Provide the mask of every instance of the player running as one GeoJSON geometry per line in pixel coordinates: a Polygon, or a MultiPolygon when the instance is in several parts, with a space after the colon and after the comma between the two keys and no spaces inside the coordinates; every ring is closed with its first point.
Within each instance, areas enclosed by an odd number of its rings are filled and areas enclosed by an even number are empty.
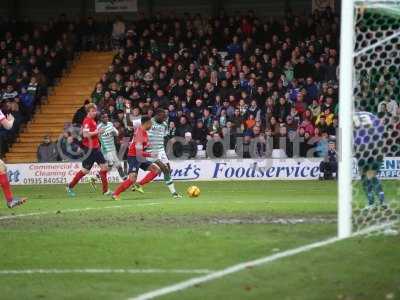
{"type": "MultiPolygon", "coordinates": [[[[4,194],[7,203],[7,207],[11,209],[23,204],[27,201],[27,197],[21,197],[21,198],[13,196],[8,178],[7,171],[5,163],[1,160],[0,161],[0,184],[4,194]]],[[[8,130],[12,128],[14,122],[14,118],[10,113],[6,118],[0,109],[0,123],[4,128],[8,130]]]]}
{"type": "Polygon", "coordinates": [[[385,201],[385,196],[381,182],[377,175],[384,158],[383,147],[383,134],[385,130],[384,126],[379,118],[371,113],[367,112],[356,112],[353,118],[354,130],[354,139],[355,155],[358,160],[358,165],[361,176],[362,185],[367,197],[369,207],[371,207],[375,204],[374,193],[378,196],[381,205],[384,205],[385,201]]]}
{"type": "Polygon", "coordinates": [[[102,185],[102,190],[104,195],[111,195],[111,192],[108,188],[108,184],[107,175],[108,167],[105,159],[100,149],[99,135],[103,132],[103,129],[97,129],[97,124],[95,120],[97,113],[97,108],[95,104],[89,104],[87,108],[87,115],[82,124],[83,130],[83,134],[82,147],[86,156],[82,162],[82,169],[76,173],[72,181],[67,185],[66,190],[69,196],[75,197],[77,195],[73,190],[74,186],[79,182],[81,178],[88,174],[95,163],[99,164],[100,170],[99,174],[101,179],[102,185]]]}
{"type": "MultiPolygon", "coordinates": [[[[152,157],[148,159],[158,165],[162,172],[164,177],[164,180],[171,193],[174,198],[182,198],[182,196],[176,192],[173,180],[171,174],[171,169],[169,161],[165,151],[164,140],[168,133],[168,126],[166,122],[166,114],[164,110],[160,109],[156,111],[155,117],[151,119],[152,125],[148,132],[149,142],[149,146],[148,150],[152,155],[152,157]]],[[[150,172],[138,183],[133,186],[132,191],[138,191],[142,193],[144,192],[142,186],[143,186],[153,180],[158,174],[150,172]]]]}
{"type": "Polygon", "coordinates": [[[148,134],[147,131],[151,128],[152,124],[151,119],[144,115],[141,119],[141,125],[136,129],[128,151],[128,178],[120,184],[112,195],[113,200],[120,200],[120,194],[126,190],[132,185],[136,182],[139,170],[150,171],[158,175],[160,172],[160,168],[156,164],[151,162],[147,159],[153,155],[147,151],[149,144],[148,134]]]}
{"type": "MultiPolygon", "coordinates": [[[[108,164],[109,170],[111,170],[114,166],[118,172],[121,179],[124,180],[128,177],[127,176],[124,171],[120,160],[118,157],[114,139],[115,136],[118,136],[118,130],[114,126],[109,120],[109,117],[107,113],[103,112],[101,115],[101,123],[97,127],[98,130],[100,130],[99,138],[101,146],[101,151],[108,164]]],[[[91,186],[96,190],[96,177],[92,177],[90,181],[91,186]]]]}

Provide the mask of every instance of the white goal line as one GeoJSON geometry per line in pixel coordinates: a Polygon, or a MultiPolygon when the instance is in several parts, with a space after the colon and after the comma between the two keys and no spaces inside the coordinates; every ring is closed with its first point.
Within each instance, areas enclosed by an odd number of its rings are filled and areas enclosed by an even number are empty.
{"type": "MultiPolygon", "coordinates": [[[[281,252],[258,259],[242,263],[237,264],[219,271],[213,272],[199,277],[195,277],[181,282],[155,290],[136,296],[130,298],[127,300],[147,300],[156,298],[168,294],[180,291],[196,285],[214,280],[246,269],[270,263],[283,258],[292,256],[318,248],[330,245],[339,241],[342,240],[348,239],[349,237],[345,238],[334,237],[328,239],[281,252]]],[[[366,234],[392,226],[398,222],[394,221],[370,227],[364,230],[358,232],[351,236],[351,237],[366,234]]]]}
{"type": "Polygon", "coordinates": [[[41,274],[69,274],[73,273],[92,274],[112,274],[116,273],[125,274],[207,274],[213,272],[213,270],[203,269],[27,269],[25,270],[0,270],[0,275],[6,275],[41,274]]]}
{"type": "Polygon", "coordinates": [[[34,212],[31,213],[21,214],[12,215],[0,216],[0,221],[3,220],[13,219],[25,217],[44,215],[54,214],[61,213],[79,212],[95,210],[112,209],[124,208],[129,207],[151,206],[162,204],[159,202],[151,202],[149,203],[141,203],[122,205],[116,205],[100,207],[87,207],[83,208],[65,209],[57,211],[34,212]]]}

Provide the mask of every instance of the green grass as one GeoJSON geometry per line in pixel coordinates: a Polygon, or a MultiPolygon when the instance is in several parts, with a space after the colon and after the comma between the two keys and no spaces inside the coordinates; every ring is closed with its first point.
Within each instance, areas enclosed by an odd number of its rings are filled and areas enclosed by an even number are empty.
{"type": "MultiPolygon", "coordinates": [[[[324,239],[336,235],[336,186],[334,182],[254,181],[198,182],[201,192],[200,198],[172,199],[164,185],[159,183],[149,184],[144,195],[126,192],[118,203],[91,191],[88,185],[79,185],[76,189],[78,196],[72,199],[66,196],[62,186],[27,186],[15,187],[15,194],[30,196],[29,203],[11,212],[3,206],[0,210],[0,270],[53,269],[199,269],[218,270],[232,265],[324,239]],[[26,216],[3,219],[13,214],[26,216]]],[[[398,237],[361,237],[234,274],[163,298],[168,299],[291,299],[357,299],[381,299],[392,292],[395,297],[400,296],[399,262],[400,258],[400,241],[398,237]]],[[[1,299],[124,299],[200,275],[196,274],[73,274],[0,274],[3,280],[1,299]]],[[[394,193],[396,182],[385,181],[385,188],[390,196],[394,193]]],[[[179,181],[177,188],[183,192],[191,183],[179,181]]]]}

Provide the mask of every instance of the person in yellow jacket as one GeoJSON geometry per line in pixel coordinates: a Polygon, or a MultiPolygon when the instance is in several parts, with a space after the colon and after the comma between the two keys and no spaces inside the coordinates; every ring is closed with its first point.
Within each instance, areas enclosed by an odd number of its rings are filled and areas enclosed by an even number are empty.
{"type": "Polygon", "coordinates": [[[329,126],[333,123],[334,115],[331,110],[330,108],[326,108],[317,118],[315,122],[315,125],[319,125],[321,116],[325,116],[326,124],[329,126]]]}

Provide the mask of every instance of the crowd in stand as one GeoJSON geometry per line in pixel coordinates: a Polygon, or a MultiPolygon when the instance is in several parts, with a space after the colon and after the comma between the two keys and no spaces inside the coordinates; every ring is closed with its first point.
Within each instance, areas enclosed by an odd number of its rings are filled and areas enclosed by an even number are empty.
{"type": "Polygon", "coordinates": [[[40,103],[42,96],[46,95],[48,87],[54,85],[56,77],[60,77],[62,70],[66,67],[66,62],[72,59],[76,44],[76,31],[74,25],[67,22],[62,18],[56,21],[50,21],[45,24],[34,24],[26,20],[20,22],[0,20],[0,108],[4,114],[12,114],[15,119],[14,126],[10,131],[0,128],[0,156],[7,150],[9,145],[14,141],[22,124],[30,120],[36,108],[40,103]]]}
{"type": "MultiPolygon", "coordinates": [[[[339,17],[330,10],[307,15],[296,15],[288,11],[282,18],[259,18],[251,11],[229,17],[223,13],[216,17],[187,14],[181,17],[158,14],[149,19],[140,14],[136,21],[130,22],[118,18],[115,22],[97,21],[90,17],[82,21],[69,22],[63,15],[42,25],[33,25],[29,21],[0,23],[0,97],[3,111],[13,113],[17,120],[17,125],[11,133],[0,129],[0,138],[10,142],[21,124],[29,120],[41,97],[73,56],[74,51],[115,49],[116,54],[108,71],[100,78],[89,101],[96,103],[102,111],[106,111],[120,132],[117,145],[132,135],[131,121],[141,115],[153,115],[156,110],[162,108],[168,111],[169,140],[175,141],[179,136],[184,143],[173,148],[178,157],[183,152],[194,158],[198,149],[204,149],[211,142],[214,154],[221,157],[228,148],[244,157],[269,155],[272,149],[282,149],[285,156],[323,156],[328,147],[328,141],[335,139],[338,123],[338,49],[339,17]]],[[[399,115],[398,99],[385,97],[377,111],[399,115]]],[[[79,142],[67,134],[64,142],[79,150],[79,142]]],[[[85,112],[83,106],[72,122],[79,125],[85,112]]],[[[384,85],[391,84],[389,80],[379,83],[384,85]]]]}
{"type": "MultiPolygon", "coordinates": [[[[197,15],[178,18],[158,15],[151,19],[143,19],[130,23],[118,19],[112,26],[112,43],[118,50],[108,71],[101,78],[92,94],[92,101],[109,114],[114,123],[120,130],[120,141],[130,133],[130,120],[144,114],[152,116],[155,110],[161,108],[168,111],[169,138],[181,137],[194,142],[203,149],[210,140],[216,142],[230,137],[229,148],[246,157],[255,154],[250,149],[252,144],[256,143],[256,155],[261,156],[266,154],[269,142],[273,149],[283,148],[289,157],[295,155],[305,156],[311,148],[315,157],[327,151],[328,139],[336,137],[338,102],[338,45],[339,19],[330,9],[309,16],[287,13],[284,18],[267,20],[256,17],[251,10],[244,15],[227,16],[223,14],[215,18],[197,15]],[[295,146],[296,141],[300,141],[299,147],[295,146]]],[[[222,147],[214,146],[216,155],[223,155],[222,147]]]]}

